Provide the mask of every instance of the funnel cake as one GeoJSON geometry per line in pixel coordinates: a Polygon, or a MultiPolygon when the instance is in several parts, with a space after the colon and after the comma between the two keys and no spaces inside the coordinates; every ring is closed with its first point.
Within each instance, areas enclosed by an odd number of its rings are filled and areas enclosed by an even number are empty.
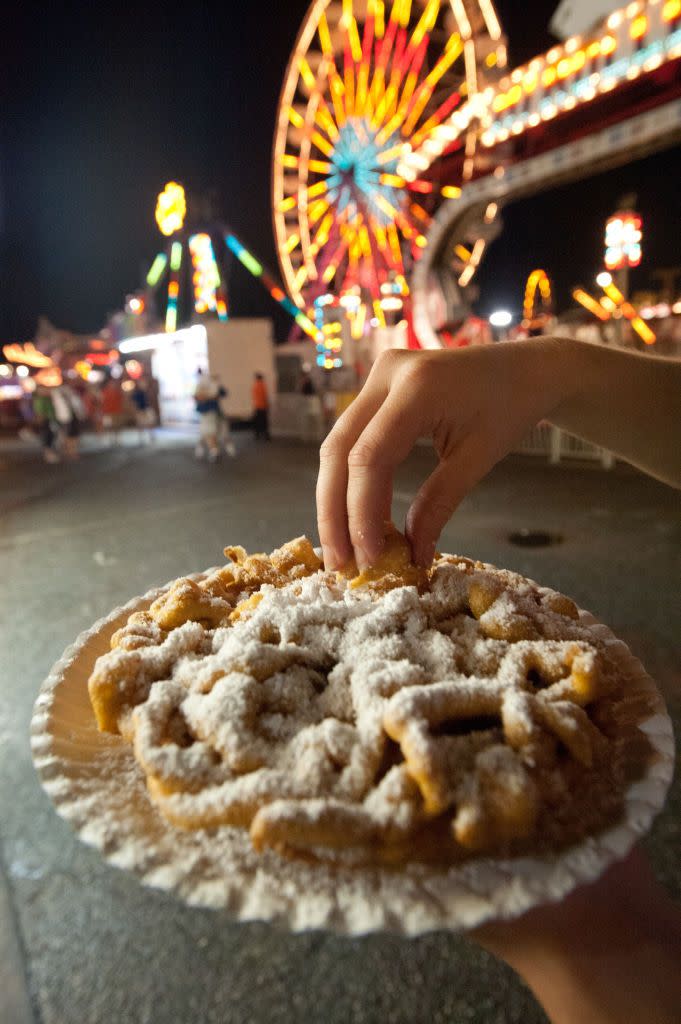
{"type": "Polygon", "coordinates": [[[449,864],[477,856],[558,850],[615,822],[622,811],[625,790],[645,769],[648,742],[636,725],[647,714],[640,691],[627,691],[598,629],[582,621],[571,600],[510,572],[461,557],[438,555],[428,571],[413,566],[405,539],[391,527],[381,561],[369,571],[326,572],[307,538],[298,538],[268,555],[249,555],[241,548],[226,548],[229,563],[200,580],[180,579],[112,636],[111,651],[98,659],[88,685],[99,729],[119,733],[131,744],[151,799],[167,821],[188,830],[228,825],[249,830],[253,848],[316,862],[398,865],[410,862],[449,864]]]}

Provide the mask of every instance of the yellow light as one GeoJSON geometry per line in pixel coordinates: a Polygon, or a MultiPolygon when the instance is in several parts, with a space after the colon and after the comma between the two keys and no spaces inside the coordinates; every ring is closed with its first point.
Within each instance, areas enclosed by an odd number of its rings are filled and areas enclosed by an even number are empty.
{"type": "Polygon", "coordinates": [[[297,156],[290,154],[282,154],[280,158],[280,162],[282,166],[287,168],[296,169],[298,166],[299,161],[297,156]]]}
{"type": "Polygon", "coordinates": [[[637,40],[643,37],[647,31],[648,21],[646,15],[641,14],[633,20],[630,29],[630,36],[632,40],[637,40]]]}
{"type": "Polygon", "coordinates": [[[441,194],[444,198],[453,199],[457,199],[461,197],[462,191],[460,187],[450,185],[446,185],[441,188],[441,194]]]}
{"type": "Polygon", "coordinates": [[[667,0],[662,9],[662,19],[666,22],[672,21],[681,15],[681,0],[667,0]]]}
{"type": "Polygon", "coordinates": [[[646,344],[654,344],[656,340],[656,336],[650,327],[641,318],[637,316],[630,321],[633,328],[646,344]]]}
{"type": "Polygon", "coordinates": [[[325,161],[310,159],[308,165],[310,170],[317,173],[328,173],[332,170],[332,165],[325,161]]]}
{"type": "Polygon", "coordinates": [[[624,297],[620,290],[612,283],[610,283],[604,286],[604,292],[614,303],[619,304],[625,302],[624,297]]]}
{"type": "Polygon", "coordinates": [[[318,23],[318,32],[323,52],[326,57],[333,57],[333,50],[327,21],[324,13],[322,13],[318,23]]]}
{"type": "Polygon", "coordinates": [[[616,39],[610,35],[606,35],[601,39],[600,46],[601,55],[608,56],[616,49],[617,45],[616,39]]]}
{"type": "Polygon", "coordinates": [[[493,52],[489,53],[485,59],[485,63],[488,68],[494,67],[497,63],[498,58],[496,52],[492,51],[493,52]]]}
{"type": "Polygon", "coordinates": [[[302,115],[292,106],[291,106],[288,113],[290,122],[296,127],[302,127],[304,124],[304,119],[302,115]]]}
{"type": "Polygon", "coordinates": [[[182,228],[186,212],[186,204],[185,191],[182,185],[171,181],[166,184],[164,190],[158,195],[155,213],[156,222],[162,234],[169,236],[182,228]]]}
{"type": "Polygon", "coordinates": [[[402,188],[405,184],[405,179],[398,175],[387,173],[382,173],[379,180],[381,184],[398,188],[402,188]]]}
{"type": "Polygon", "coordinates": [[[322,180],[309,187],[308,192],[308,197],[312,198],[325,194],[328,188],[327,180],[322,180]]]}
{"type": "Polygon", "coordinates": [[[333,156],[334,148],[318,131],[314,131],[311,136],[312,140],[318,148],[327,156],[333,156]]]}
{"type": "Polygon", "coordinates": [[[523,87],[526,93],[530,94],[534,92],[538,84],[538,76],[535,74],[527,75],[523,81],[523,87]]]}
{"type": "Polygon", "coordinates": [[[286,212],[296,207],[297,203],[297,199],[295,196],[291,196],[284,199],[279,203],[278,208],[280,212],[286,212]]]}
{"type": "Polygon", "coordinates": [[[594,41],[588,45],[586,52],[588,58],[593,59],[599,55],[601,51],[601,45],[599,41],[594,41]]]}
{"type": "Polygon", "coordinates": [[[577,288],[572,293],[575,300],[596,316],[600,321],[607,321],[610,317],[609,313],[591,296],[583,289],[577,288]]]}
{"type": "Polygon", "coordinates": [[[315,77],[305,57],[301,56],[298,61],[299,72],[305,84],[309,90],[313,90],[316,85],[315,77]]]}
{"type": "Polygon", "coordinates": [[[289,254],[297,247],[300,242],[300,235],[294,233],[289,236],[284,246],[284,249],[287,254],[289,254]]]}
{"type": "Polygon", "coordinates": [[[543,85],[548,87],[554,84],[556,80],[556,70],[553,66],[545,69],[542,75],[542,81],[543,85]]]}
{"type": "Polygon", "coordinates": [[[415,237],[415,243],[419,248],[423,248],[427,247],[427,239],[424,235],[420,234],[415,237]]]}
{"type": "Polygon", "coordinates": [[[459,258],[463,262],[468,262],[471,256],[471,252],[467,248],[461,244],[457,244],[454,248],[454,252],[459,258]]]}

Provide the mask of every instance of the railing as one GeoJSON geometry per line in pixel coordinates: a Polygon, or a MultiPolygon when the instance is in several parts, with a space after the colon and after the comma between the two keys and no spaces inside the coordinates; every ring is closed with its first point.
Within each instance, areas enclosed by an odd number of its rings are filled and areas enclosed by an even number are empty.
{"type": "Polygon", "coordinates": [[[562,460],[575,459],[594,461],[599,461],[604,468],[609,469],[613,467],[615,460],[611,452],[607,451],[562,431],[558,428],[547,423],[540,423],[530,431],[515,450],[518,453],[546,457],[551,464],[559,464],[562,460]]]}

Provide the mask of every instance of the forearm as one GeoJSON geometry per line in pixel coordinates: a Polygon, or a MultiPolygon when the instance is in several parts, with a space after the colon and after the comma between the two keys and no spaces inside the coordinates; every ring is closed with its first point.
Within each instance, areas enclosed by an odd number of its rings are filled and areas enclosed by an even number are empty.
{"type": "Polygon", "coordinates": [[[654,1021],[658,1024],[677,1024],[681,1010],[681,981],[679,975],[681,956],[681,936],[678,931],[659,921],[629,917],[603,925],[590,916],[583,923],[583,930],[571,936],[569,943],[559,942],[533,957],[532,962],[522,961],[516,968],[540,1002],[553,1024],[640,1024],[644,1021],[654,1021]]]}
{"type": "Polygon", "coordinates": [[[526,982],[554,1024],[642,1024],[649,1021],[658,1024],[679,1024],[681,1005],[681,910],[656,882],[643,856],[636,850],[626,860],[615,865],[598,882],[575,891],[560,904],[540,907],[513,921],[491,923],[474,932],[475,939],[496,956],[506,961],[526,982]]]}
{"type": "Polygon", "coordinates": [[[545,373],[558,374],[562,394],[547,418],[558,427],[609,450],[652,475],[676,487],[681,487],[681,361],[656,357],[564,339],[546,339],[545,373]]]}

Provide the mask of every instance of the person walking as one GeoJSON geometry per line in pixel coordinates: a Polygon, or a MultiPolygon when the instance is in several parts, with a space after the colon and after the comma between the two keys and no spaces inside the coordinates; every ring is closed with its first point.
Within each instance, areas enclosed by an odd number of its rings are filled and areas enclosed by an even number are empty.
{"type": "Polygon", "coordinates": [[[124,398],[122,389],[119,383],[110,377],[102,388],[101,399],[102,424],[108,435],[109,444],[118,444],[119,431],[122,420],[124,407],[124,398]]]}
{"type": "Polygon", "coordinates": [[[219,455],[219,444],[218,440],[221,428],[221,419],[220,400],[226,396],[227,392],[215,375],[205,373],[199,369],[194,395],[196,411],[199,415],[200,431],[200,439],[195,452],[197,458],[203,458],[206,452],[210,462],[216,461],[219,455]]]}
{"type": "Polygon", "coordinates": [[[53,390],[43,385],[38,385],[34,391],[32,404],[35,421],[41,443],[44,461],[51,464],[60,462],[60,457],[56,447],[58,432],[51,392],[53,390]]]}
{"type": "Polygon", "coordinates": [[[154,429],[156,418],[151,403],[147,381],[141,377],[135,384],[130,396],[135,412],[135,419],[138,430],[140,443],[144,443],[145,438],[148,443],[155,441],[154,429]]]}
{"type": "Polygon", "coordinates": [[[85,409],[81,399],[77,392],[65,382],[52,389],[51,397],[56,420],[63,434],[64,442],[64,453],[68,458],[75,459],[79,458],[79,447],[82,424],[85,418],[85,409]]]}
{"type": "Polygon", "coordinates": [[[268,393],[263,374],[259,372],[255,372],[252,388],[253,421],[256,440],[270,441],[269,422],[269,406],[268,393]]]}

